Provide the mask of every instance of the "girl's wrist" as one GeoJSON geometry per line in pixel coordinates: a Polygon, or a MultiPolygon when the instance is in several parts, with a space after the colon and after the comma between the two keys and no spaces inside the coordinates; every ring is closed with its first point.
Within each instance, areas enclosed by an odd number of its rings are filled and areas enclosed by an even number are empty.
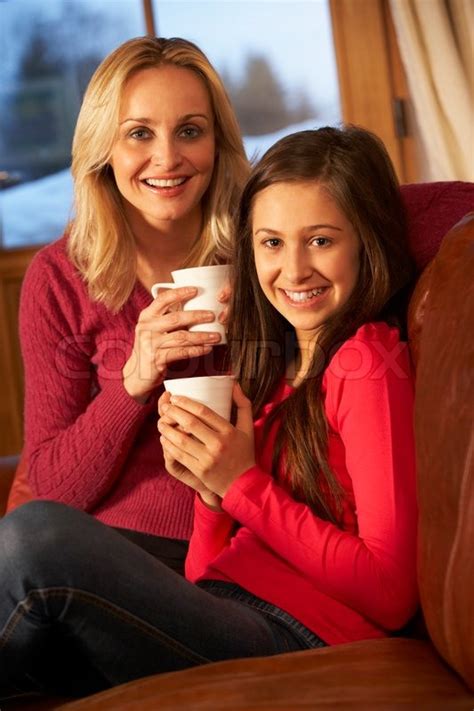
{"type": "Polygon", "coordinates": [[[217,495],[211,492],[199,492],[199,496],[202,502],[206,507],[212,511],[219,512],[223,511],[221,504],[222,499],[217,495]]]}

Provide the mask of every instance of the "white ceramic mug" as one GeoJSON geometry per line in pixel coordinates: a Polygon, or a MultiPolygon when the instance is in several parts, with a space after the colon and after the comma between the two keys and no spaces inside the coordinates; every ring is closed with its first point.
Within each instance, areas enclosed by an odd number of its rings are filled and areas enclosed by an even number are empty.
{"type": "Polygon", "coordinates": [[[202,376],[165,380],[164,383],[165,389],[172,394],[184,396],[205,405],[225,419],[230,421],[232,401],[232,393],[234,381],[234,376],[230,375],[220,375],[218,376],[202,376]]]}
{"type": "Polygon", "coordinates": [[[156,283],[152,285],[151,290],[153,298],[157,296],[159,289],[167,289],[188,286],[196,287],[198,291],[197,295],[183,304],[183,310],[205,310],[214,311],[216,321],[211,323],[196,324],[190,327],[189,331],[210,331],[220,333],[221,337],[220,343],[226,343],[226,334],[224,324],[219,323],[217,319],[223,308],[217,297],[229,280],[229,265],[211,265],[206,266],[187,268],[173,271],[172,276],[174,281],[170,283],[156,283]]]}

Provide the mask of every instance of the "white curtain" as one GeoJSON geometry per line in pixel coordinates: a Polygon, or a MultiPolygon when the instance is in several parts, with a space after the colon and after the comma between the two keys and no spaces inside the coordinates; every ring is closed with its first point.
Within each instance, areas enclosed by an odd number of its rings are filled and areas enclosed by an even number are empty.
{"type": "Polygon", "coordinates": [[[428,163],[429,180],[474,180],[474,58],[473,43],[474,21],[474,0],[390,0],[390,6],[417,122],[428,163]]]}

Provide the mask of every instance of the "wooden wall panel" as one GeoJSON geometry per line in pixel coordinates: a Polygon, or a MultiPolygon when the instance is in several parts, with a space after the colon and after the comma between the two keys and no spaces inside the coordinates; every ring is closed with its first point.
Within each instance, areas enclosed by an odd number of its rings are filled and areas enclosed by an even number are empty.
{"type": "Polygon", "coordinates": [[[10,250],[0,250],[0,327],[1,331],[0,348],[0,456],[17,454],[21,451],[23,439],[23,372],[18,335],[18,311],[21,285],[25,271],[34,254],[38,251],[38,247],[10,250]]]}

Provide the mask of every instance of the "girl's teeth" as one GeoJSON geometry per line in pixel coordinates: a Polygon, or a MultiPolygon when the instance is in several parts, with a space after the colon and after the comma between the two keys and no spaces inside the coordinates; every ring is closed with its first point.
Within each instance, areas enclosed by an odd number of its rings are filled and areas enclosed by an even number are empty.
{"type": "Polygon", "coordinates": [[[314,289],[310,291],[302,292],[297,292],[289,291],[285,290],[285,294],[292,300],[296,302],[302,302],[310,299],[314,296],[317,296],[321,294],[324,288],[317,288],[319,289],[314,289]]]}
{"type": "Polygon", "coordinates": [[[150,186],[163,188],[170,187],[174,187],[179,185],[183,183],[186,178],[182,177],[182,178],[164,180],[156,179],[146,179],[145,182],[150,186]]]}

